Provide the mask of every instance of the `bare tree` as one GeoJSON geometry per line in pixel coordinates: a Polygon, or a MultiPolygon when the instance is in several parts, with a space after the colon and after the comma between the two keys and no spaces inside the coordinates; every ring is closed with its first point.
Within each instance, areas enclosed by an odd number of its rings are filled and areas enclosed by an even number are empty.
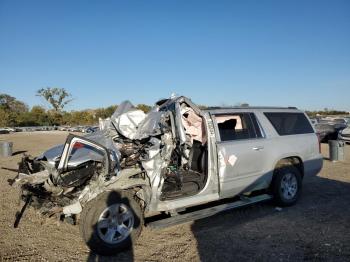
{"type": "Polygon", "coordinates": [[[58,112],[62,110],[67,104],[73,100],[71,94],[67,92],[64,88],[54,88],[48,87],[46,88],[42,88],[38,90],[36,95],[44,98],[53,108],[56,112],[58,112]]]}

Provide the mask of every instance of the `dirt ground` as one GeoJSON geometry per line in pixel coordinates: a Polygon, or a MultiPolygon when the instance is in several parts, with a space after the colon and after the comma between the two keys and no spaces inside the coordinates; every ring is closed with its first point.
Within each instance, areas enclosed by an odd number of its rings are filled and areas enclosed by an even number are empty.
{"type": "Polygon", "coordinates": [[[323,171],[316,177],[308,177],[304,179],[302,196],[297,205],[278,211],[272,203],[262,203],[224,213],[194,222],[161,230],[144,229],[138,242],[134,244],[133,249],[114,257],[98,257],[90,252],[80,237],[78,227],[42,217],[31,208],[27,210],[18,228],[13,228],[15,214],[19,209],[18,190],[8,185],[7,180],[15,177],[17,165],[23,151],[35,156],[53,145],[64,142],[67,132],[51,132],[19,133],[14,134],[0,135],[0,139],[14,142],[14,156],[0,159],[0,261],[68,261],[72,260],[83,261],[221,261],[350,261],[350,145],[346,146],[346,161],[333,163],[328,160],[328,146],[324,143],[321,148],[325,158],[323,171]]]}

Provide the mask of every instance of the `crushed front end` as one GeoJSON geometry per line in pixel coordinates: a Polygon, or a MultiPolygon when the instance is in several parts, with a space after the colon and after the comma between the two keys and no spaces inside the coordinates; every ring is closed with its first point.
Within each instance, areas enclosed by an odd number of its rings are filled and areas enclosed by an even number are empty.
{"type": "Polygon", "coordinates": [[[25,155],[19,165],[19,172],[13,184],[20,187],[22,199],[48,216],[56,215],[62,218],[75,218],[82,210],[85,204],[105,191],[114,190],[132,190],[142,207],[146,211],[158,211],[159,202],[196,194],[204,187],[207,177],[207,137],[202,113],[190,100],[184,97],[176,97],[158,102],[152,110],[147,114],[136,108],[128,101],[122,103],[111,117],[100,121],[100,130],[82,137],[70,134],[64,145],[59,145],[34,158],[25,155]]]}
{"type": "Polygon", "coordinates": [[[20,187],[21,191],[21,198],[26,201],[30,200],[29,205],[39,210],[42,214],[50,216],[57,214],[62,217],[70,217],[75,218],[75,215],[80,213],[84,202],[84,198],[94,188],[99,187],[102,189],[104,184],[116,177],[119,166],[117,153],[91,140],[73,135],[69,135],[64,146],[62,148],[63,151],[57,156],[55,160],[49,159],[44,155],[34,158],[28,156],[24,156],[19,164],[18,173],[12,184],[20,187]],[[86,152],[75,153],[81,150],[86,152]]]}

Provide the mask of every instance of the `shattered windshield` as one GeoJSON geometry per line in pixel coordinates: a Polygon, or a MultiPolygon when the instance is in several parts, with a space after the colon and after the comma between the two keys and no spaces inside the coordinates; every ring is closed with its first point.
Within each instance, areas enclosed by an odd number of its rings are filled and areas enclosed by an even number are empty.
{"type": "Polygon", "coordinates": [[[84,144],[80,142],[76,142],[73,147],[73,149],[70,154],[68,158],[69,159],[68,164],[69,167],[74,167],[79,165],[87,161],[93,161],[102,162],[104,158],[104,152],[101,151],[96,148],[86,144],[84,144]]]}

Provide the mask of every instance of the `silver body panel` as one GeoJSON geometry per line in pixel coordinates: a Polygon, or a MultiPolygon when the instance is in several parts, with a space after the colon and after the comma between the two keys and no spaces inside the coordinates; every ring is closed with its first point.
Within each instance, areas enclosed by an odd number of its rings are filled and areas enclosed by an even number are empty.
{"type": "Polygon", "coordinates": [[[187,197],[170,201],[159,201],[154,211],[165,211],[197,205],[212,201],[235,196],[247,192],[268,188],[271,182],[275,165],[282,159],[292,157],[298,157],[302,161],[304,168],[304,176],[313,176],[318,174],[322,168],[323,162],[323,157],[319,152],[319,142],[316,133],[280,136],[263,113],[266,112],[286,112],[301,113],[298,109],[274,108],[263,108],[240,108],[209,110],[205,113],[206,124],[208,132],[208,149],[209,153],[208,162],[208,180],[204,189],[195,196],[187,197]],[[254,113],[261,128],[263,134],[262,138],[220,142],[217,125],[210,116],[217,114],[225,114],[244,113],[254,113]],[[233,164],[228,161],[233,155],[236,159],[233,164]]]}

